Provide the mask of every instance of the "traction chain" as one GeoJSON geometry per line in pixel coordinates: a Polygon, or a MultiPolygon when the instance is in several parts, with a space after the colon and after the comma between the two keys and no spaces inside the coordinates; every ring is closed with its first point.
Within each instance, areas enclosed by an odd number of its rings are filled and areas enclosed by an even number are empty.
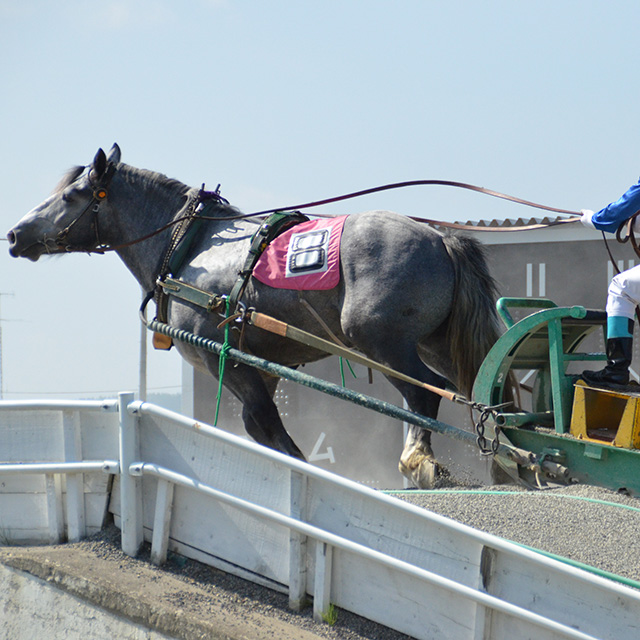
{"type": "Polygon", "coordinates": [[[499,410],[512,403],[509,402],[493,406],[488,406],[474,403],[473,409],[480,411],[479,419],[474,426],[474,431],[476,435],[476,442],[481,455],[486,456],[491,456],[496,455],[500,447],[499,434],[500,436],[500,427],[496,424],[494,427],[494,439],[488,439],[485,435],[485,424],[490,417],[498,414],[499,410]]]}

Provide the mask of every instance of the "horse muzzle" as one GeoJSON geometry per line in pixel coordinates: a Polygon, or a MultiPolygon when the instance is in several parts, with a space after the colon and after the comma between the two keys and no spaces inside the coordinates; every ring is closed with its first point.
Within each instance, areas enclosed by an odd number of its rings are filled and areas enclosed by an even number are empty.
{"type": "Polygon", "coordinates": [[[29,226],[25,226],[18,224],[7,233],[7,237],[9,244],[9,252],[11,256],[16,258],[23,257],[35,262],[45,253],[52,253],[47,248],[46,234],[29,226]]]}

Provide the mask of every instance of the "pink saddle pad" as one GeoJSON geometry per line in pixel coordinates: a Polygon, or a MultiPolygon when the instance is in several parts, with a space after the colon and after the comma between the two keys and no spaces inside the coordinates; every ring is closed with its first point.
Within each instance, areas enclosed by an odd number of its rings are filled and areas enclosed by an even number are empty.
{"type": "Polygon", "coordinates": [[[298,224],[275,238],[261,255],[254,268],[253,275],[259,281],[272,287],[297,290],[320,290],[331,289],[338,284],[340,277],[339,258],[340,240],[346,216],[341,216],[336,218],[312,220],[298,224]]]}

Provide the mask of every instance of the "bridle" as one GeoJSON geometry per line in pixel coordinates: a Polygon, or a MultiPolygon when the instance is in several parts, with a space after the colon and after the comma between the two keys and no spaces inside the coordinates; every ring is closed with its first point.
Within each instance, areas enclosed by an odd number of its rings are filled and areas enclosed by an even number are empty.
{"type": "Polygon", "coordinates": [[[93,252],[102,254],[111,248],[103,244],[100,238],[99,223],[99,219],[100,205],[107,200],[108,193],[108,189],[116,171],[116,165],[113,163],[109,163],[105,172],[101,178],[99,185],[94,185],[91,180],[91,169],[87,177],[92,189],[92,198],[82,212],[74,219],[52,239],[44,238],[43,241],[48,252],[49,247],[48,242],[52,241],[57,249],[67,252],[93,252]],[[94,230],[96,241],[94,245],[91,249],[87,250],[83,248],[73,246],[68,240],[69,234],[73,229],[84,217],[88,213],[93,214],[92,226],[94,230]]]}

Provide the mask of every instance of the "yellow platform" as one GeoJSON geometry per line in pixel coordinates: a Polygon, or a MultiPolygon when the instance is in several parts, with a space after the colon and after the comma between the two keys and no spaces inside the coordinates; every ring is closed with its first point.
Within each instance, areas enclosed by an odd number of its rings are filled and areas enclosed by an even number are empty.
{"type": "Polygon", "coordinates": [[[577,438],[590,441],[609,444],[619,447],[630,449],[640,449],[640,386],[637,393],[633,392],[598,389],[590,387],[581,380],[576,383],[570,429],[570,433],[577,438]]]}

